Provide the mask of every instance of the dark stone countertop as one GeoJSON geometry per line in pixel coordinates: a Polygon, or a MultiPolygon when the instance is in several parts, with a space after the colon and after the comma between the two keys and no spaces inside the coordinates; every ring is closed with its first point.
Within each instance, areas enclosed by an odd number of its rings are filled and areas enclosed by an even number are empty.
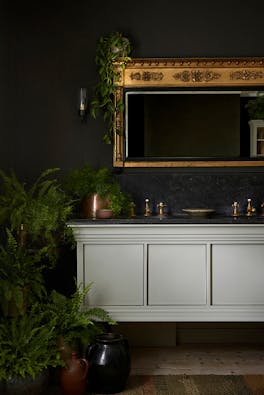
{"type": "Polygon", "coordinates": [[[158,215],[154,216],[147,217],[141,216],[136,216],[132,218],[122,218],[122,217],[107,219],[74,219],[68,222],[68,225],[72,225],[74,226],[78,225],[82,226],[89,225],[145,225],[151,224],[149,225],[157,224],[161,225],[170,224],[212,224],[210,225],[219,224],[264,224],[264,216],[250,216],[252,217],[242,216],[237,217],[222,215],[214,215],[210,217],[194,217],[187,215],[183,214],[168,216],[159,217],[158,215]]]}

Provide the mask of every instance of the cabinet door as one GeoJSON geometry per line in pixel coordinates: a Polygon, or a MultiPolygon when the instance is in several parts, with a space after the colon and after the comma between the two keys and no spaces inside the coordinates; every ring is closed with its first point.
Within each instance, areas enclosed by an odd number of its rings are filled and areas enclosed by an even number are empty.
{"type": "Polygon", "coordinates": [[[212,245],[212,301],[214,305],[245,304],[264,304],[264,246],[256,244],[234,244],[230,245],[212,245]]]}
{"type": "Polygon", "coordinates": [[[116,244],[112,245],[90,245],[88,244],[84,246],[85,272],[84,276],[86,284],[93,282],[93,285],[88,295],[88,300],[89,304],[98,306],[103,305],[143,305],[143,245],[120,245],[116,244]]]}
{"type": "Polygon", "coordinates": [[[206,304],[206,245],[195,245],[150,245],[148,253],[148,305],[201,305],[206,304]]]}

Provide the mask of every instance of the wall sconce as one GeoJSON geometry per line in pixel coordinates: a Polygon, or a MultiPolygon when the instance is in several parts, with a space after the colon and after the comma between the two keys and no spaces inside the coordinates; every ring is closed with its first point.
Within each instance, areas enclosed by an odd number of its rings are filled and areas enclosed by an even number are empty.
{"type": "Polygon", "coordinates": [[[82,122],[86,122],[87,118],[87,88],[80,88],[79,99],[79,115],[81,119],[82,122]]]}

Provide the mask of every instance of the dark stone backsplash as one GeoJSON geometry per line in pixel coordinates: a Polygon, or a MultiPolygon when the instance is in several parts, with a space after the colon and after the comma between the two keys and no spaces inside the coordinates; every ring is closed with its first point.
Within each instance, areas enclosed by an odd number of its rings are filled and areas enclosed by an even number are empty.
{"type": "Polygon", "coordinates": [[[192,172],[182,173],[169,169],[162,170],[146,169],[142,170],[138,169],[133,171],[125,171],[117,176],[121,185],[123,190],[130,193],[136,205],[136,213],[139,215],[144,213],[144,205],[145,198],[149,198],[152,213],[157,213],[157,204],[162,201],[166,204],[168,213],[173,214],[182,214],[182,208],[198,207],[215,209],[217,213],[227,215],[232,214],[232,203],[237,200],[240,205],[239,210],[241,214],[245,212],[248,198],[251,198],[253,206],[260,212],[260,206],[264,199],[264,174],[263,170],[249,170],[234,172],[227,171],[210,173],[206,171],[203,173],[192,172]]]}

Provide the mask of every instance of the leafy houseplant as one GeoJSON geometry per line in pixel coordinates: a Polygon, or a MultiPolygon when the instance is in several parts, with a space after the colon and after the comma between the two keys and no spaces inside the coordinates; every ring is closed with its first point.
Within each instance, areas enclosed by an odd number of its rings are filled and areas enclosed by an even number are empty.
{"type": "Polygon", "coordinates": [[[119,215],[121,212],[125,212],[129,210],[130,201],[130,197],[126,194],[122,192],[120,186],[108,168],[103,167],[96,170],[87,164],[82,167],[69,172],[65,179],[64,186],[65,191],[74,199],[77,199],[82,202],[86,197],[96,193],[103,199],[105,199],[107,205],[113,212],[115,216],[119,215]]]}
{"type": "Polygon", "coordinates": [[[21,378],[25,378],[29,376],[33,378],[39,373],[44,371],[50,367],[54,367],[62,365],[60,355],[56,347],[55,326],[56,316],[51,316],[48,310],[44,311],[42,306],[37,302],[28,310],[27,314],[17,317],[8,318],[4,317],[0,317],[0,347],[1,351],[0,366],[0,380],[8,383],[9,381],[21,378]]]}
{"type": "Polygon", "coordinates": [[[7,237],[6,246],[0,244],[0,311],[5,316],[17,316],[25,314],[28,305],[30,305],[36,298],[39,299],[45,294],[45,287],[42,272],[44,267],[42,263],[42,257],[46,254],[47,246],[33,253],[28,252],[23,246],[19,245],[15,238],[9,230],[7,230],[7,237]]]}
{"type": "MultiPolygon", "coordinates": [[[[121,67],[125,67],[126,62],[130,60],[131,46],[128,38],[124,37],[122,33],[118,32],[113,32],[106,36],[100,38],[96,48],[96,56],[95,61],[98,68],[99,81],[95,89],[95,97],[91,104],[91,109],[90,111],[93,118],[96,118],[99,112],[102,111],[104,121],[108,123],[108,127],[107,131],[103,137],[104,142],[109,144],[113,143],[114,117],[115,113],[123,111],[123,105],[121,100],[114,100],[114,96],[118,87],[117,83],[120,77],[120,73],[114,63],[117,61],[121,62],[121,67]]],[[[121,132],[117,130],[116,133],[121,132]]]]}
{"type": "Polygon", "coordinates": [[[249,115],[250,119],[254,120],[259,119],[264,119],[264,95],[260,95],[253,99],[249,100],[245,107],[246,107],[249,115]]]}
{"type": "Polygon", "coordinates": [[[83,304],[86,296],[92,285],[91,283],[82,290],[79,286],[70,298],[63,295],[54,290],[51,292],[49,307],[52,316],[56,315],[56,323],[55,327],[56,335],[60,343],[60,349],[64,358],[67,359],[72,349],[80,342],[83,347],[88,346],[97,334],[102,332],[104,328],[102,323],[112,325],[116,324],[116,322],[112,320],[107,312],[100,308],[83,308],[83,304]]]}
{"type": "Polygon", "coordinates": [[[63,191],[57,179],[51,176],[59,169],[53,169],[45,170],[30,187],[19,181],[13,171],[8,175],[0,169],[0,177],[3,181],[0,185],[0,224],[9,228],[17,237],[20,244],[25,245],[29,248],[41,248],[46,245],[46,255],[51,263],[54,264],[57,257],[57,248],[59,244],[70,238],[71,233],[70,229],[66,226],[66,221],[71,213],[73,203],[63,191]]]}

